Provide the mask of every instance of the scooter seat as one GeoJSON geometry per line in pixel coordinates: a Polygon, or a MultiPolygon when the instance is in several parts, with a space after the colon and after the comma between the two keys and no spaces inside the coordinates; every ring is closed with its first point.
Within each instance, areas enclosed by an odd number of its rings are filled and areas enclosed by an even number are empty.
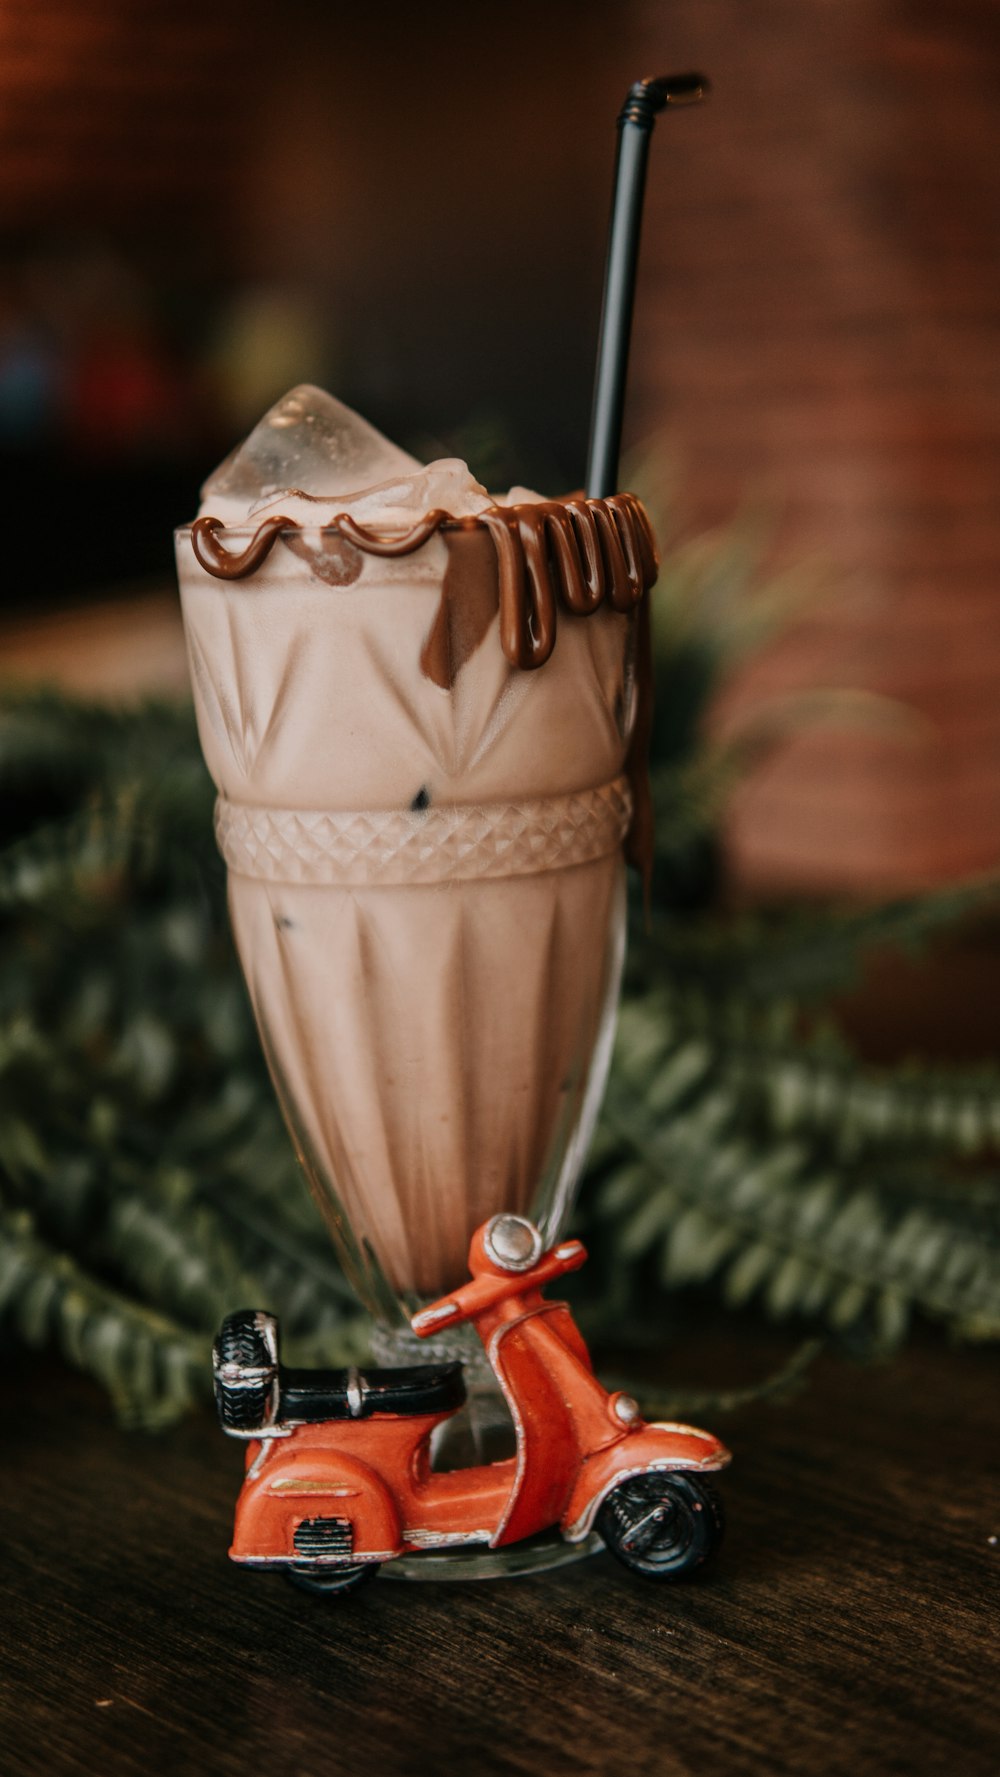
{"type": "Polygon", "coordinates": [[[368,1418],[375,1414],[414,1415],[445,1413],[461,1406],[466,1398],[462,1363],[458,1362],[400,1368],[304,1369],[279,1368],[280,1401],[279,1418],[283,1422],[314,1423],[332,1419],[368,1418]]]}

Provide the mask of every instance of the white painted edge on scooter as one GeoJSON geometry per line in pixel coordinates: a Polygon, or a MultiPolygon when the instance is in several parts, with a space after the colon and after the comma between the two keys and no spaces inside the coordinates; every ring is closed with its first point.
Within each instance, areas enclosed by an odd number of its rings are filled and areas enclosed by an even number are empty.
{"type": "MultiPolygon", "coordinates": [[[[654,1472],[689,1471],[712,1472],[724,1468],[730,1459],[728,1453],[721,1459],[686,1459],[674,1457],[644,1462],[617,1472],[609,1480],[594,1496],[574,1523],[561,1531],[564,1539],[573,1543],[582,1541],[592,1529],[594,1519],[605,1498],[620,1484],[635,1477],[654,1472]]],[[[672,1422],[650,1422],[648,1429],[660,1429],[692,1435],[692,1427],[672,1422]]]]}
{"type": "Polygon", "coordinates": [[[247,1469],[244,1482],[254,1479],[258,1476],[268,1459],[274,1454],[280,1438],[292,1436],[290,1430],[272,1433],[267,1437],[261,1439],[261,1447],[253,1461],[247,1469]]]}
{"type": "MultiPolygon", "coordinates": [[[[686,1422],[656,1421],[647,1421],[646,1429],[663,1430],[687,1436],[703,1437],[710,1435],[686,1422]]],[[[728,1450],[718,1459],[703,1459],[702,1466],[709,1468],[721,1468],[727,1466],[731,1460],[731,1454],[728,1450]]]]}
{"type": "Polygon", "coordinates": [[[291,1565],[306,1567],[354,1567],[368,1563],[384,1563],[395,1559],[400,1551],[395,1549],[388,1551],[356,1550],[346,1555],[305,1556],[299,1553],[264,1556],[241,1556],[230,1553],[229,1558],[236,1564],[252,1567],[265,1567],[291,1565]]]}
{"type": "Polygon", "coordinates": [[[458,1311],[458,1304],[452,1300],[448,1300],[419,1312],[411,1317],[410,1325],[414,1332],[418,1334],[454,1316],[458,1311]]]}
{"type": "Polygon", "coordinates": [[[419,1529],[410,1529],[403,1532],[403,1543],[411,1546],[416,1550],[480,1544],[488,1545],[492,1534],[489,1529],[485,1529],[453,1533],[419,1529]]]}

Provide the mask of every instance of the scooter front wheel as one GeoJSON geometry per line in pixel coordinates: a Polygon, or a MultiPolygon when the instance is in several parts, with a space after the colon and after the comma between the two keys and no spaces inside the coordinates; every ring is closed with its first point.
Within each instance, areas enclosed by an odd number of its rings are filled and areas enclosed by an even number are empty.
{"type": "Polygon", "coordinates": [[[686,1577],[704,1563],[720,1544],[725,1526],[721,1502],[712,1487],[704,1479],[686,1473],[653,1471],[624,1480],[607,1495],[596,1517],[596,1529],[613,1555],[631,1570],[649,1578],[676,1579],[686,1577]]]}

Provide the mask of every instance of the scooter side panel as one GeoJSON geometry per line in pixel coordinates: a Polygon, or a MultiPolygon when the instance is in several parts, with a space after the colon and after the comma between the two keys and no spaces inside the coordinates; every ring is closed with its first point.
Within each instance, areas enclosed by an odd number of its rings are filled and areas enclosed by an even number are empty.
{"type": "Polygon", "coordinates": [[[294,1544],[295,1532],[303,1522],[321,1517],[345,1521],[351,1525],[351,1553],[342,1559],[346,1563],[384,1559],[402,1551],[401,1516],[391,1492],[375,1469],[358,1455],[313,1443],[297,1451],[294,1437],[283,1441],[280,1449],[270,1456],[258,1473],[247,1477],[237,1504],[234,1537],[229,1556],[236,1561],[265,1564],[302,1560],[294,1544]]]}
{"type": "Polygon", "coordinates": [[[631,1476],[659,1470],[716,1471],[726,1466],[731,1459],[730,1452],[711,1434],[694,1427],[671,1423],[639,1425],[610,1447],[596,1452],[584,1461],[561,1522],[562,1533],[568,1541],[580,1541],[590,1533],[598,1508],[615,1485],[631,1476]]]}

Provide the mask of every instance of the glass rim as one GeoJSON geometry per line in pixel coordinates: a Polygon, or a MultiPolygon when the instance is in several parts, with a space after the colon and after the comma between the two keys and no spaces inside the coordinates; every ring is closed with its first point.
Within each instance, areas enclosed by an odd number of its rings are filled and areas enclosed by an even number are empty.
{"type": "Polygon", "coordinates": [[[624,499],[630,504],[642,505],[641,498],[628,490],[623,489],[612,495],[595,500],[577,490],[554,496],[541,496],[528,502],[503,503],[497,500],[478,514],[454,515],[433,506],[409,518],[408,522],[379,523],[377,519],[361,519],[349,510],[334,513],[331,519],[316,524],[276,511],[262,511],[254,518],[247,517],[231,523],[209,512],[199,513],[195,518],[174,527],[174,538],[188,537],[201,519],[214,519],[219,529],[229,536],[252,538],[263,526],[275,519],[285,518],[287,528],[276,533],[280,536],[302,529],[337,535],[349,542],[355,542],[340,529],[339,522],[343,518],[375,535],[393,538],[405,536],[442,511],[443,516],[424,541],[428,541],[440,531],[470,531],[490,528],[490,520],[518,510],[525,505],[565,505],[570,518],[577,516],[574,509],[580,505],[604,507],[624,499]]]}
{"type": "MultiPolygon", "coordinates": [[[[242,521],[230,524],[220,519],[216,521],[225,536],[253,538],[269,518],[282,518],[286,514],[263,514],[257,521],[242,521]]],[[[470,515],[462,518],[448,515],[430,534],[424,541],[429,541],[441,531],[469,531],[486,527],[484,515],[470,515]]],[[[316,525],[288,517],[286,528],[276,533],[279,537],[305,529],[338,536],[344,541],[353,542],[350,537],[345,537],[335,521],[316,525]]],[[[406,536],[430,514],[424,513],[408,525],[382,525],[375,534],[392,538],[406,536]]],[[[197,520],[191,520],[173,527],[174,539],[190,537],[197,520]]],[[[351,518],[350,512],[335,516],[351,518]]],[[[491,511],[504,511],[503,507],[494,507],[491,511]]],[[[214,517],[209,513],[200,516],[214,517]]],[[[357,519],[359,526],[364,522],[357,519]]]]}

